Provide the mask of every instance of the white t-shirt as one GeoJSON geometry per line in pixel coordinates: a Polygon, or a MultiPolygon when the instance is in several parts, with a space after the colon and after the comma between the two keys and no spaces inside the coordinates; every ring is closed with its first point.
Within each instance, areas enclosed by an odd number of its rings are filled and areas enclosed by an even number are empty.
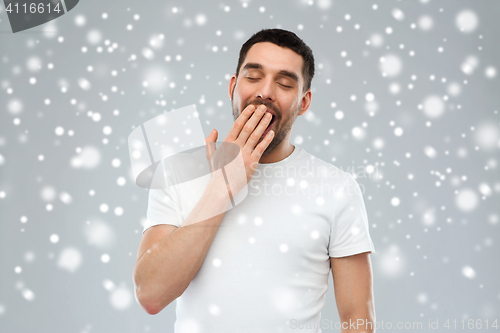
{"type": "MultiPolygon", "coordinates": [[[[296,332],[298,327],[304,327],[301,332],[321,332],[321,310],[325,303],[325,294],[328,288],[328,278],[331,270],[330,257],[343,257],[365,252],[375,252],[370,236],[366,211],[359,185],[350,174],[317,158],[296,146],[292,154],[284,160],[274,163],[259,164],[249,184],[247,197],[239,204],[226,212],[201,267],[185,291],[176,301],[175,333],[278,332],[296,332]]],[[[171,224],[179,226],[188,215],[193,206],[185,204],[185,198],[167,190],[150,190],[146,224],[143,231],[156,224],[171,224]]]]}

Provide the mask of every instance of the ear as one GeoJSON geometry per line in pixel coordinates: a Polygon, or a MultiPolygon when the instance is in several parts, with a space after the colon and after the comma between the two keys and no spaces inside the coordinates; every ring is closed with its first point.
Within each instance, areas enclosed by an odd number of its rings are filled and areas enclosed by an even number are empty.
{"type": "Polygon", "coordinates": [[[311,103],[312,95],[311,89],[308,89],[308,90],[304,95],[302,98],[301,103],[301,108],[298,114],[298,116],[302,115],[308,110],[311,103]]]}
{"type": "Polygon", "coordinates": [[[237,79],[236,74],[233,74],[230,80],[229,85],[229,94],[230,100],[234,90],[236,83],[237,79]]]}

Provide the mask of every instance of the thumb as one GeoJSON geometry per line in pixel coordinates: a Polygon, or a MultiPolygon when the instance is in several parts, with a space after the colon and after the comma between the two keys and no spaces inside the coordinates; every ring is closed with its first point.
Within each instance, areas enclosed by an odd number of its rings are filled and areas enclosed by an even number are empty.
{"type": "Polygon", "coordinates": [[[209,136],[211,142],[216,142],[218,137],[218,133],[216,129],[213,129],[209,136]]]}
{"type": "Polygon", "coordinates": [[[212,157],[216,149],[216,146],[215,141],[216,143],[218,137],[218,133],[216,129],[213,129],[212,131],[206,139],[206,155],[207,159],[209,162],[212,173],[214,169],[212,162],[213,164],[212,157]]]}
{"type": "Polygon", "coordinates": [[[206,139],[205,142],[206,140],[207,146],[211,142],[215,143],[216,142],[218,137],[218,133],[216,129],[213,129],[212,131],[206,139]]]}

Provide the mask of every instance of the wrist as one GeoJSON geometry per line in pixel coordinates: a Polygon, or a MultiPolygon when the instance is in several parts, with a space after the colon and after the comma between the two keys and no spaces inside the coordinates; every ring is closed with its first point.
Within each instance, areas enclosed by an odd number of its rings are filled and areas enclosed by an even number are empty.
{"type": "Polygon", "coordinates": [[[231,201],[230,194],[231,193],[229,183],[228,185],[221,170],[217,170],[217,171],[213,173],[205,191],[205,193],[215,200],[219,202],[225,203],[229,203],[231,201]]]}

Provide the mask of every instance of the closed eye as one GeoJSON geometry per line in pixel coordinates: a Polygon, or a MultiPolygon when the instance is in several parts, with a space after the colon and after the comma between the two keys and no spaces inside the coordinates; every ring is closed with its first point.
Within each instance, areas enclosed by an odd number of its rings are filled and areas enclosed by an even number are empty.
{"type": "MultiPolygon", "coordinates": [[[[245,77],[249,80],[254,81],[259,80],[259,78],[245,77]]],[[[280,85],[284,87],[289,89],[293,87],[289,86],[288,86],[281,83],[279,83],[280,85]]]]}

